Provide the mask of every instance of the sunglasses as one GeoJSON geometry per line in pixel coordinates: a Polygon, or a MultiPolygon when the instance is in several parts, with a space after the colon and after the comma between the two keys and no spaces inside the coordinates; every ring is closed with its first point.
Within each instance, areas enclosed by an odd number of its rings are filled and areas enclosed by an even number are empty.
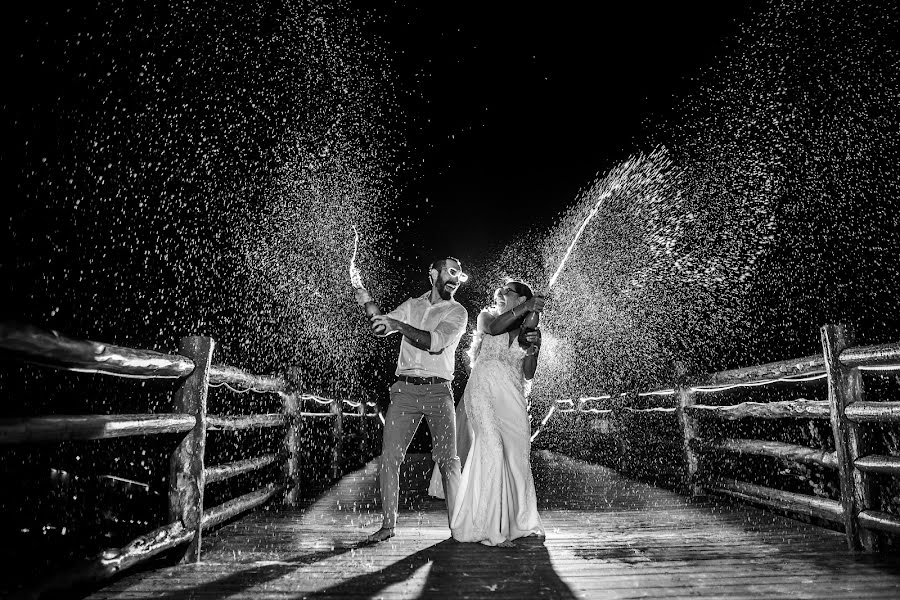
{"type": "Polygon", "coordinates": [[[457,278],[460,283],[466,282],[470,277],[460,269],[452,267],[446,267],[446,270],[451,277],[457,278]]]}

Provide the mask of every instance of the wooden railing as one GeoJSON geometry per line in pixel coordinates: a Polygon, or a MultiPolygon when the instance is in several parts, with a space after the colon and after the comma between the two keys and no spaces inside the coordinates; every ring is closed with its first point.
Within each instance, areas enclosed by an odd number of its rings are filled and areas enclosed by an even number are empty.
{"type": "Polygon", "coordinates": [[[117,437],[174,433],[185,434],[170,456],[168,503],[169,523],[122,546],[102,552],[85,565],[45,580],[42,591],[105,579],[165,551],[184,545],[183,561],[199,561],[203,532],[282,494],[285,504],[296,504],[300,491],[300,439],[297,428],[302,418],[331,417],[333,442],[331,475],[336,478],[342,476],[343,418],[348,416],[361,418],[360,453],[368,458],[367,423],[379,414],[373,403],[329,400],[294,390],[283,377],[253,375],[231,366],[211,364],[215,345],[210,337],[184,337],[175,355],[68,338],[51,331],[10,323],[0,323],[0,349],[6,357],[62,370],[151,379],[172,379],[175,383],[173,412],[164,414],[54,415],[0,420],[0,444],[21,444],[104,439],[117,437]],[[205,465],[207,431],[257,429],[285,427],[281,452],[212,466],[205,465]],[[278,393],[283,408],[279,413],[221,416],[207,413],[207,398],[209,387],[225,386],[237,392],[278,393]],[[208,509],[204,504],[205,485],[258,470],[280,461],[284,463],[281,480],[208,509]],[[331,405],[328,412],[303,411],[305,401],[315,405],[331,405]],[[352,412],[342,411],[345,403],[356,409],[352,412]]]}
{"type": "MultiPolygon", "coordinates": [[[[823,354],[710,374],[702,380],[668,389],[622,395],[620,403],[608,395],[571,400],[560,400],[551,408],[566,413],[593,413],[597,418],[615,420],[625,413],[632,418],[675,418],[681,433],[680,452],[685,485],[695,496],[710,492],[727,495],[781,510],[819,518],[843,525],[849,548],[876,550],[878,531],[900,534],[900,518],[873,508],[873,472],[900,476],[900,457],[868,454],[860,430],[872,424],[900,422],[900,401],[866,401],[861,371],[872,370],[900,372],[900,343],[851,348],[844,328],[838,324],[821,327],[823,354]],[[840,500],[785,491],[747,482],[713,476],[710,468],[723,453],[773,457],[786,461],[836,470],[840,484],[840,500]],[[702,419],[738,420],[749,419],[820,419],[830,421],[835,450],[831,451],[772,440],[705,438],[700,436],[702,419]],[[809,381],[822,378],[827,384],[827,400],[797,399],[767,402],[744,402],[728,405],[703,404],[701,396],[786,382],[809,381]],[[646,398],[662,398],[665,405],[646,407],[646,398]],[[642,397],[641,407],[629,406],[628,400],[642,397]]],[[[622,433],[622,429],[610,425],[605,430],[622,433]]],[[[624,453],[628,453],[627,445],[620,443],[624,453]]]]}

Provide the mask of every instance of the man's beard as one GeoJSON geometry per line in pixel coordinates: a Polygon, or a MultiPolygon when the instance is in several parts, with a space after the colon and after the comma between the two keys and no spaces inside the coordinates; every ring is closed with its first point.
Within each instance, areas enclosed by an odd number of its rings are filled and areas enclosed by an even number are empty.
{"type": "Polygon", "coordinates": [[[440,297],[444,300],[452,300],[452,293],[446,289],[446,282],[440,282],[438,286],[438,292],[440,297]]]}

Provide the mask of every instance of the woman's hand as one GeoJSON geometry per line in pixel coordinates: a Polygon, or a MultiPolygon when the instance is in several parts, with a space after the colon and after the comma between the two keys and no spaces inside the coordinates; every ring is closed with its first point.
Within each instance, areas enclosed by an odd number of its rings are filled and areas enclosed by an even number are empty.
{"type": "Polygon", "coordinates": [[[543,296],[536,295],[531,298],[522,304],[526,310],[539,313],[543,310],[546,300],[543,296]]]}
{"type": "Polygon", "coordinates": [[[524,339],[529,345],[529,351],[534,349],[533,353],[535,354],[539,351],[541,344],[542,339],[540,329],[529,331],[524,335],[524,339]]]}

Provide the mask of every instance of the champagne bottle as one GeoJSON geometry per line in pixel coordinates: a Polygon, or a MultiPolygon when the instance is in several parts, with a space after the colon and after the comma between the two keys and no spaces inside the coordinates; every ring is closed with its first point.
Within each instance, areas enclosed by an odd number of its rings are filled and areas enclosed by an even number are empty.
{"type": "Polygon", "coordinates": [[[539,324],[539,313],[531,311],[526,316],[520,329],[518,338],[520,346],[527,349],[530,345],[530,343],[526,341],[525,337],[528,332],[536,330],[539,324]]]}
{"type": "MultiPolygon", "coordinates": [[[[370,300],[364,303],[364,308],[367,319],[371,322],[374,317],[384,314],[376,302],[370,300]]],[[[375,329],[373,331],[376,336],[380,337],[385,335],[385,329],[382,324],[375,329]]]]}
{"type": "Polygon", "coordinates": [[[376,316],[383,314],[383,313],[379,306],[372,300],[365,302],[364,307],[365,312],[369,320],[376,316]]]}

